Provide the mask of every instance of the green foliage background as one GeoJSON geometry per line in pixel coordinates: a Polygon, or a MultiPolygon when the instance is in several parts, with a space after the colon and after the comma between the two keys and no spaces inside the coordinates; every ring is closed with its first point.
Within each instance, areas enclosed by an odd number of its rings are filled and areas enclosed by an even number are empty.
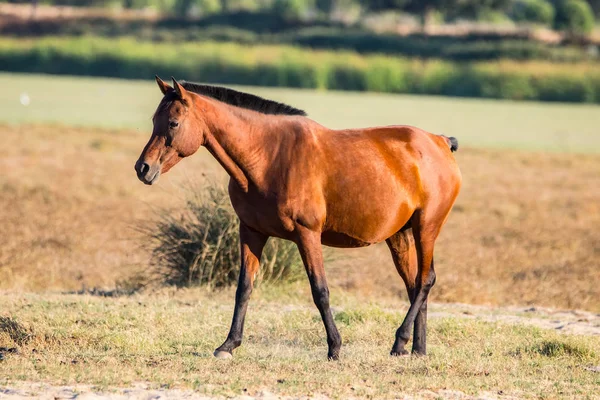
{"type": "Polygon", "coordinates": [[[384,92],[526,100],[600,103],[600,72],[595,63],[566,64],[539,62],[522,63],[509,61],[472,63],[465,64],[438,60],[416,60],[377,55],[364,56],[353,52],[310,51],[288,46],[244,46],[239,44],[214,42],[173,44],[140,43],[133,39],[122,38],[118,40],[90,37],[75,38],[46,38],[39,40],[0,39],[0,64],[5,71],[147,79],[153,75],[175,76],[195,81],[228,84],[384,92]]]}

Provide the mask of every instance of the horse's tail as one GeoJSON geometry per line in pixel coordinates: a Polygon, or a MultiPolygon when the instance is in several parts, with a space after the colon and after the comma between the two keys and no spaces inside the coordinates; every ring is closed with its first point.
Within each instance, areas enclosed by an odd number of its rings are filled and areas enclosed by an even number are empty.
{"type": "Polygon", "coordinates": [[[455,137],[447,137],[442,135],[449,147],[451,151],[452,152],[456,152],[458,149],[459,148],[458,141],[455,137]]]}

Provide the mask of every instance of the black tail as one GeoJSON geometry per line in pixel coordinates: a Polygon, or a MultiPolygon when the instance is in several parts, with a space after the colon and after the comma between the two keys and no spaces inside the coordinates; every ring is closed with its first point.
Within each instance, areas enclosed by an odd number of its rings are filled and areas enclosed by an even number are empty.
{"type": "Polygon", "coordinates": [[[457,151],[459,147],[458,142],[458,140],[454,137],[449,137],[448,139],[451,152],[453,152],[457,151]]]}

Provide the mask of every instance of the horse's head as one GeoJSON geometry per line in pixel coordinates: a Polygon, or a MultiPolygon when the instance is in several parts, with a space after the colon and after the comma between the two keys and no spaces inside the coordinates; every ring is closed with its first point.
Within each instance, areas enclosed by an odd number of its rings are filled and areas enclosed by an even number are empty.
{"type": "Polygon", "coordinates": [[[173,86],[168,85],[157,76],[156,81],[164,96],[159,105],[153,117],[153,133],[135,165],[138,178],[144,183],[149,185],[157,182],[160,175],[167,172],[182,159],[195,153],[203,143],[203,135],[204,129],[203,122],[192,106],[194,100],[192,95],[173,78],[173,86]]]}

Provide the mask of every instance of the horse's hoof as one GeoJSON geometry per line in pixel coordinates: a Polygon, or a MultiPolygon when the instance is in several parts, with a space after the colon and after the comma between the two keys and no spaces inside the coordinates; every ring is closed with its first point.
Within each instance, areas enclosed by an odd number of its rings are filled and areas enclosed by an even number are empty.
{"type": "Polygon", "coordinates": [[[228,352],[219,350],[217,350],[214,352],[214,356],[219,359],[228,359],[232,358],[232,354],[228,352]]]}
{"type": "Polygon", "coordinates": [[[410,356],[409,352],[407,350],[403,349],[399,351],[393,350],[390,353],[391,356],[398,357],[405,357],[410,356]]]}

